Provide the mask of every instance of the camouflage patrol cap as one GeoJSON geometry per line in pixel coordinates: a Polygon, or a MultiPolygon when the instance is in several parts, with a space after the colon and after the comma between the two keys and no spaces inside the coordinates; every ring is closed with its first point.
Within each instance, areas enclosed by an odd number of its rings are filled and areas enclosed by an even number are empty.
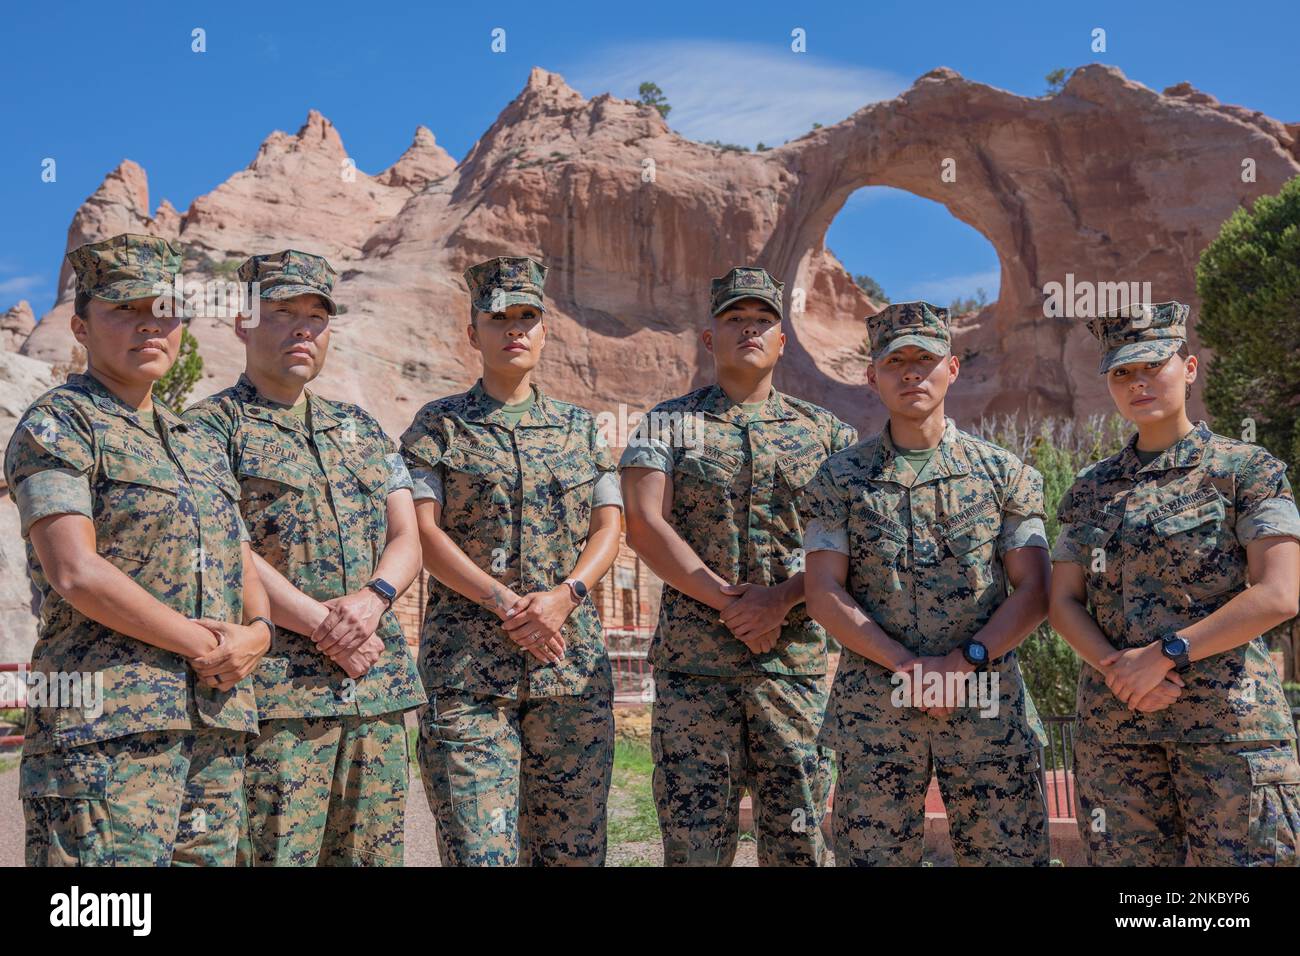
{"type": "Polygon", "coordinates": [[[1154,304],[1135,303],[1104,313],[1088,322],[1088,329],[1102,344],[1104,351],[1099,368],[1099,374],[1105,374],[1118,365],[1141,362],[1161,361],[1170,357],[1186,342],[1186,323],[1189,312],[1189,306],[1173,301],[1154,304]]]}
{"type": "Polygon", "coordinates": [[[880,312],[866,318],[873,360],[878,360],[904,346],[915,346],[937,356],[947,356],[952,351],[948,309],[922,301],[891,303],[880,312]]]}
{"type": "Polygon", "coordinates": [[[337,273],[323,257],[290,249],[275,253],[251,256],[238,268],[237,277],[244,283],[258,282],[260,298],[279,301],[306,294],[319,295],[325,300],[330,315],[337,315],[337,305],[332,296],[332,289],[337,273]]]}
{"type": "Polygon", "coordinates": [[[779,316],[783,316],[782,300],[784,284],[776,280],[763,268],[749,266],[732,268],[725,276],[711,279],[710,299],[711,314],[715,317],[735,303],[745,298],[757,298],[771,305],[779,316]]]}
{"type": "Polygon", "coordinates": [[[510,305],[524,304],[534,306],[544,313],[543,292],[548,268],[530,257],[496,257],[469,267],[463,274],[471,295],[471,306],[478,311],[488,313],[502,312],[510,305]]]}
{"type": "Polygon", "coordinates": [[[76,274],[76,288],[78,293],[109,301],[118,302],[154,297],[161,294],[159,284],[171,287],[181,265],[181,252],[169,241],[160,237],[125,233],[106,240],[85,244],[69,252],[66,258],[76,274]]]}

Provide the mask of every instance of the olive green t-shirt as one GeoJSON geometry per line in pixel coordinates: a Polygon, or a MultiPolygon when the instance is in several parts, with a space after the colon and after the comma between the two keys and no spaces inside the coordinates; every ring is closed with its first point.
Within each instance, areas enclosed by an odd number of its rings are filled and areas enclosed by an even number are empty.
{"type": "Polygon", "coordinates": [[[898,454],[908,462],[914,474],[913,484],[921,479],[929,463],[936,453],[938,446],[932,448],[912,450],[898,448],[898,454]]]}

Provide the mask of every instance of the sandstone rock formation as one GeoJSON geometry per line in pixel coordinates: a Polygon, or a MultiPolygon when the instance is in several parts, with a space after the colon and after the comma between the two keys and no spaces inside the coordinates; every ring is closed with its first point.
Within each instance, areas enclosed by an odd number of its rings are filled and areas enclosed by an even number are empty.
{"type": "MultiPolygon", "coordinates": [[[[27,572],[25,545],[21,537],[17,510],[9,498],[9,491],[0,471],[0,611],[0,663],[26,661],[36,635],[35,606],[27,572]]],[[[18,419],[34,399],[57,383],[55,371],[49,363],[0,349],[0,448],[6,447],[18,419]]],[[[15,699],[11,688],[0,676],[0,699],[15,699]]]]}
{"type": "MultiPolygon", "coordinates": [[[[793,293],[787,348],[777,385],[826,405],[861,427],[875,427],[883,417],[877,400],[862,391],[862,317],[875,309],[823,243],[828,226],[853,190],[885,184],[936,200],[989,239],[1001,261],[1001,297],[959,327],[956,348],[968,359],[953,398],[959,419],[1022,409],[1078,416],[1111,407],[1095,371],[1095,350],[1078,319],[1044,317],[1044,286],[1063,281],[1149,281],[1155,299],[1176,298],[1196,304],[1193,266],[1230,212],[1300,173],[1297,127],[1217,101],[1183,83],[1158,94],[1105,65],[1077,69],[1060,94],[1024,98],[936,68],[894,100],[871,104],[841,122],[761,154],[723,150],[684,139],[670,130],[655,109],[605,95],[586,100],[555,74],[538,69],[458,166],[422,127],[396,164],[375,176],[353,169],[337,130],[315,110],[297,135],[273,132],[250,165],[179,213],[164,204],[150,217],[144,171],[125,160],[73,217],[68,246],[128,229],[178,238],[193,274],[226,275],[246,254],[291,246],[327,255],[341,274],[337,298],[346,305],[320,390],[370,407],[396,433],[426,399],[469,385],[476,364],[463,334],[468,300],[459,273],[479,258],[502,253],[535,254],[551,267],[549,344],[540,378],[554,393],[601,411],[637,410],[705,381],[710,364],[698,338],[710,277],[737,263],[762,263],[793,293]],[[1242,182],[1244,159],[1254,161],[1255,181],[1242,182]]],[[[227,319],[194,321],[206,367],[196,397],[231,383],[243,363],[227,319]]],[[[71,277],[64,267],[58,302],[22,346],[25,354],[61,362],[70,352],[71,277]]]]}
{"type": "Polygon", "coordinates": [[[25,342],[36,324],[34,315],[29,303],[21,299],[18,303],[0,315],[0,351],[16,352],[25,342]]]}

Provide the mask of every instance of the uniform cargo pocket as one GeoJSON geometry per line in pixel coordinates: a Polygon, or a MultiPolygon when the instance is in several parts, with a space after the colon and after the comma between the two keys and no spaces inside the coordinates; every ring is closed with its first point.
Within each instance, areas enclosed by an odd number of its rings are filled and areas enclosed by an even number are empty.
{"type": "Polygon", "coordinates": [[[1248,829],[1248,864],[1258,866],[1300,866],[1300,769],[1292,742],[1287,742],[1280,746],[1242,753],[1250,767],[1251,787],[1248,829]]]}
{"type": "Polygon", "coordinates": [[[112,765],[104,756],[73,751],[24,756],[20,765],[19,794],[24,803],[27,833],[27,864],[33,866],[102,866],[114,863],[111,820],[109,810],[108,791],[112,765]]]}

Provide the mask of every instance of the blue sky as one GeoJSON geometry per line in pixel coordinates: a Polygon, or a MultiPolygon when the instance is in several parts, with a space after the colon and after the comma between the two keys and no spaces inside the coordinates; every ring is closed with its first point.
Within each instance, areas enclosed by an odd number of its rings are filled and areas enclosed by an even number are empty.
{"type": "MultiPolygon", "coordinates": [[[[50,306],[72,213],[122,158],[133,158],[149,173],[151,212],[165,196],[180,210],[247,164],[271,129],[297,130],[311,107],[331,118],[360,169],[376,173],[402,154],[417,124],[427,125],[453,157],[462,158],[538,65],[560,73],[581,93],[634,96],[641,80],[657,81],[674,107],[668,123],[690,139],[776,144],[805,132],[815,122],[834,124],[866,103],[895,95],[936,65],[950,66],[966,77],[1026,95],[1041,95],[1050,69],[1108,62],[1155,90],[1185,80],[1226,102],[1245,105],[1287,122],[1300,120],[1295,46],[1300,14],[1284,3],[1087,3],[1067,7],[1038,3],[853,5],[825,4],[573,3],[411,4],[321,3],[305,5],[219,3],[35,4],[0,14],[0,123],[7,145],[0,153],[0,310],[26,297],[39,314],[50,306]],[[808,53],[790,54],[790,31],[805,29],[808,53]],[[43,158],[57,159],[58,182],[41,182],[43,158]],[[191,29],[206,29],[207,53],[191,52],[191,29]],[[507,52],[491,53],[491,30],[506,29],[507,52]],[[1090,50],[1092,28],[1106,29],[1107,52],[1090,50]]],[[[988,242],[935,203],[892,190],[872,189],[855,193],[832,225],[827,242],[853,271],[871,273],[894,299],[924,296],[943,303],[983,286],[992,299],[997,289],[997,260],[988,242]]]]}

